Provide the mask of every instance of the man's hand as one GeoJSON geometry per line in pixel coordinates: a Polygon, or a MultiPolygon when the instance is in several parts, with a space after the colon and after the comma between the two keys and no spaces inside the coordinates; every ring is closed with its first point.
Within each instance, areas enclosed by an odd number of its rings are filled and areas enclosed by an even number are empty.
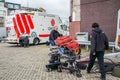
{"type": "Polygon", "coordinates": [[[94,55],[96,55],[95,51],[93,54],[94,55]]]}

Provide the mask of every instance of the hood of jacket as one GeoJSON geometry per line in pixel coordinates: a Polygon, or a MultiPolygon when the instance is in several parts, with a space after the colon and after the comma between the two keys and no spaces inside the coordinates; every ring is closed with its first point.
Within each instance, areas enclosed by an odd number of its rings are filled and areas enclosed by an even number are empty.
{"type": "Polygon", "coordinates": [[[99,28],[94,28],[92,31],[98,34],[102,33],[102,30],[99,28]]]}

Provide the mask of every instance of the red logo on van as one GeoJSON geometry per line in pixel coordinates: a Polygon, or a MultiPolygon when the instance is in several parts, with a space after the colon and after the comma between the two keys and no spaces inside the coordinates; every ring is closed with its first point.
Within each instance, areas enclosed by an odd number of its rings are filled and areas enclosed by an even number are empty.
{"type": "Polygon", "coordinates": [[[23,33],[30,34],[30,30],[34,29],[34,25],[32,19],[30,15],[18,14],[17,13],[13,19],[14,28],[18,38],[20,37],[20,34],[25,34],[23,33]]]}
{"type": "Polygon", "coordinates": [[[51,26],[54,26],[55,24],[55,20],[53,18],[51,21],[51,26]]]}

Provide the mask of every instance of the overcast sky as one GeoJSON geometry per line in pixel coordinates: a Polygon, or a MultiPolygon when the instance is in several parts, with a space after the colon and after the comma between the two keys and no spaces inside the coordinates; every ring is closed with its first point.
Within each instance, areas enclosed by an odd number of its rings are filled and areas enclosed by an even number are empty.
{"type": "Polygon", "coordinates": [[[58,15],[63,19],[68,19],[70,15],[70,0],[4,0],[7,2],[19,3],[20,4],[23,6],[27,6],[37,8],[41,7],[45,9],[46,9],[47,13],[57,14],[58,15]]]}

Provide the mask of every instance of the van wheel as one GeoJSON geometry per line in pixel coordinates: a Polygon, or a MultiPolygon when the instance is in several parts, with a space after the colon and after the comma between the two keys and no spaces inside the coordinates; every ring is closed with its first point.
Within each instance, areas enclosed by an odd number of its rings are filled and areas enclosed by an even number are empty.
{"type": "Polygon", "coordinates": [[[22,48],[24,45],[24,40],[22,38],[20,41],[19,39],[19,43],[22,48]]]}
{"type": "Polygon", "coordinates": [[[23,47],[24,45],[24,43],[20,43],[20,46],[23,47]]]}
{"type": "Polygon", "coordinates": [[[34,46],[35,45],[39,44],[40,40],[37,38],[36,37],[33,41],[34,46]]]}

